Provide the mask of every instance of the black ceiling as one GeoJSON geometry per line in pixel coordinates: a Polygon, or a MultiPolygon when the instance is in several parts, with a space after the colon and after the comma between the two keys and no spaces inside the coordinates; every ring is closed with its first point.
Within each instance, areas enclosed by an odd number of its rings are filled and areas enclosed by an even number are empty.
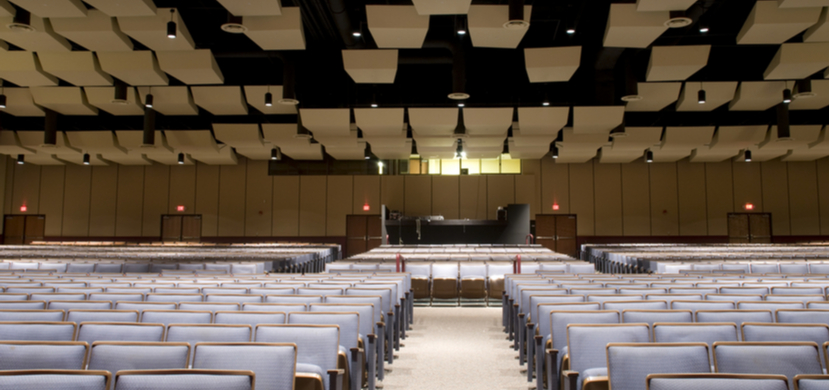
{"type": "MultiPolygon", "coordinates": [[[[197,47],[212,50],[223,73],[226,85],[283,84],[283,58],[295,66],[296,93],[302,107],[367,107],[373,98],[383,107],[454,106],[455,102],[446,97],[452,88],[452,55],[440,46],[449,42],[460,43],[466,60],[466,88],[471,97],[466,103],[468,107],[537,106],[545,98],[555,106],[622,105],[619,99],[621,70],[627,65],[639,81],[644,81],[651,49],[604,48],[602,44],[611,0],[537,0],[532,2],[531,26],[517,50],[473,48],[468,37],[455,34],[455,16],[432,16],[426,42],[424,49],[402,49],[395,83],[379,85],[355,84],[344,70],[340,51],[347,48],[366,49],[376,48],[366,25],[365,4],[412,5],[410,0],[282,0],[283,7],[301,6],[307,50],[288,52],[263,51],[245,36],[225,33],[218,27],[228,19],[228,12],[215,0],[155,0],[157,7],[174,7],[179,10],[197,47]],[[568,83],[529,84],[524,64],[523,47],[582,46],[581,66],[568,83]],[[363,37],[356,40],[344,29],[346,24],[353,29],[362,27],[363,37]],[[338,3],[345,3],[344,18],[337,18],[338,3]],[[565,34],[566,26],[575,26],[576,34],[565,34]]],[[[744,81],[761,80],[764,71],[778,49],[779,45],[736,45],[736,37],[755,2],[747,0],[701,0],[687,11],[696,22],[690,27],[668,30],[652,44],[657,46],[705,44],[712,45],[709,65],[688,79],[692,81],[744,81]],[[701,17],[711,29],[704,35],[697,30],[701,17]]],[[[627,126],[775,124],[775,108],[764,112],[731,112],[724,106],[711,112],[675,112],[673,104],[660,112],[626,113],[627,126]]],[[[156,123],[163,129],[207,129],[211,123],[296,122],[296,115],[262,115],[252,107],[248,116],[214,116],[202,109],[197,117],[160,117],[156,123]]],[[[60,117],[59,130],[94,130],[141,129],[141,117],[115,117],[102,112],[96,117],[60,117]]],[[[0,113],[0,124],[7,129],[32,130],[43,128],[43,118],[18,118],[0,113]]],[[[811,111],[793,111],[790,116],[791,124],[828,124],[828,109],[811,111]]],[[[473,0],[473,4],[507,4],[507,0],[473,0]]],[[[171,77],[171,85],[183,84],[171,77]]],[[[801,42],[800,34],[790,41],[801,42]]],[[[137,50],[145,47],[134,41],[137,50]]]]}

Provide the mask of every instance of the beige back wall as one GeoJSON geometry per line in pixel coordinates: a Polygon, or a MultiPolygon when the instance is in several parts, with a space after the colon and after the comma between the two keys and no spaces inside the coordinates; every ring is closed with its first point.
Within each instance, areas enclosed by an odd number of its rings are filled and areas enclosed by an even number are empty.
{"type": "Polygon", "coordinates": [[[267,162],[241,159],[236,166],[214,166],[199,164],[192,166],[56,166],[18,165],[8,158],[0,160],[0,171],[5,175],[0,193],[5,214],[20,214],[19,207],[26,203],[28,214],[46,214],[46,236],[87,237],[159,237],[161,214],[175,214],[178,204],[186,207],[185,214],[203,215],[203,236],[294,237],[344,236],[346,214],[378,214],[382,203],[408,215],[443,215],[447,218],[495,219],[497,207],[513,203],[531,203],[532,214],[577,214],[579,236],[726,236],[726,214],[743,211],[744,203],[754,203],[755,211],[772,213],[774,235],[828,235],[828,160],[792,163],[772,162],[758,163],[726,162],[711,164],[673,163],[587,164],[555,164],[552,159],[523,162],[523,175],[463,176],[267,176],[267,162]],[[553,202],[561,207],[553,212],[553,202]]]}

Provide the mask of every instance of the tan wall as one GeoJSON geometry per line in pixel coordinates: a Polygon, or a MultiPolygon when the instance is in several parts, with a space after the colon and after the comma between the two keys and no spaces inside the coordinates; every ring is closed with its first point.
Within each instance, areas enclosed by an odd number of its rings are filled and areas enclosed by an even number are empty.
{"type": "Polygon", "coordinates": [[[240,159],[237,166],[189,166],[112,166],[108,167],[16,165],[11,159],[0,160],[0,174],[5,174],[0,194],[5,213],[19,214],[20,204],[27,204],[27,214],[46,214],[46,236],[97,237],[159,237],[161,214],[175,214],[178,204],[186,207],[185,213],[203,215],[203,236],[241,237],[344,236],[346,214],[379,214],[381,204],[409,215],[443,215],[447,218],[493,219],[497,208],[512,203],[529,203],[533,214],[577,214],[579,236],[726,236],[726,213],[742,211],[744,203],[754,203],[755,211],[772,213],[774,235],[827,235],[828,230],[828,158],[812,162],[784,163],[776,161],[760,163],[727,162],[697,165],[686,160],[667,164],[601,164],[595,161],[584,164],[556,164],[550,159],[523,162],[523,175],[461,176],[267,176],[267,162],[240,159]],[[559,205],[559,211],[551,210],[554,203],[559,205]]]}

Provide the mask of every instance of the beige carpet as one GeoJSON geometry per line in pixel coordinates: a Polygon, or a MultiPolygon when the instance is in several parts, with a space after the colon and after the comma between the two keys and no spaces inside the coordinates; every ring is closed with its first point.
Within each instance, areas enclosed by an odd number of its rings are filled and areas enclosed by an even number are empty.
{"type": "Polygon", "coordinates": [[[406,345],[397,352],[398,357],[391,366],[393,372],[387,374],[384,383],[384,390],[449,389],[492,389],[527,390],[530,384],[526,380],[526,373],[521,375],[516,353],[502,331],[500,308],[431,308],[415,308],[415,320],[412,331],[407,332],[407,339],[402,342],[406,345]]]}

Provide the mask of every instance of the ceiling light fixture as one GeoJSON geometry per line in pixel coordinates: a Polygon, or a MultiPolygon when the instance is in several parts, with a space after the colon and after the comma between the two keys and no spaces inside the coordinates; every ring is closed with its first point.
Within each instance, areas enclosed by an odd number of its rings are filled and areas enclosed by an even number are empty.
{"type": "Polygon", "coordinates": [[[793,99],[799,99],[815,97],[816,95],[812,90],[812,81],[809,79],[797,80],[793,90],[793,99]]]}
{"type": "Polygon", "coordinates": [[[625,131],[625,124],[624,122],[613,129],[612,129],[609,135],[609,136],[613,138],[621,137],[625,137],[628,135],[625,131]]]}
{"type": "Polygon", "coordinates": [[[700,88],[698,92],[698,103],[701,104],[705,104],[706,102],[706,92],[703,88],[703,83],[701,82],[700,84],[700,88]]]}
{"type": "Polygon", "coordinates": [[[274,161],[278,161],[281,160],[281,152],[279,148],[278,147],[274,147],[271,151],[271,157],[270,159],[274,161]]]}
{"type": "Polygon", "coordinates": [[[785,88],[782,93],[783,97],[782,102],[786,104],[788,104],[792,102],[793,94],[792,96],[792,91],[788,88],[786,87],[787,85],[785,80],[785,88]]]}
{"type": "Polygon", "coordinates": [[[707,25],[703,25],[703,23],[699,28],[699,32],[702,33],[708,33],[709,31],[709,27],[707,25]]]}
{"type": "Polygon", "coordinates": [[[170,11],[171,17],[170,21],[167,24],[167,37],[171,39],[175,39],[177,36],[177,27],[176,23],[173,19],[174,17],[175,9],[171,9],[170,11]]]}
{"type": "Polygon", "coordinates": [[[126,83],[118,79],[114,79],[114,96],[112,102],[114,104],[122,104],[120,105],[128,104],[127,95],[128,95],[128,91],[126,83]]]}
{"type": "Polygon", "coordinates": [[[745,150],[744,153],[744,161],[747,162],[751,162],[752,160],[752,155],[750,150],[745,150]]]}
{"type": "Polygon", "coordinates": [[[568,23],[568,27],[566,29],[566,34],[571,35],[575,34],[576,32],[576,30],[573,24],[573,22],[569,22],[571,23],[568,23]]]}
{"type": "Polygon", "coordinates": [[[264,103],[266,107],[271,107],[273,104],[272,95],[270,92],[270,85],[269,85],[264,97],[264,103]]]}
{"type": "Polygon", "coordinates": [[[0,86],[0,109],[5,109],[6,107],[7,99],[5,94],[4,93],[4,86],[0,86]]]}
{"type": "Polygon", "coordinates": [[[177,163],[180,165],[184,165],[185,161],[185,154],[183,153],[179,153],[178,156],[177,163]]]}
{"type": "Polygon", "coordinates": [[[18,154],[17,159],[17,164],[19,165],[23,165],[25,162],[25,155],[21,154],[18,154]]]}
{"type": "Polygon", "coordinates": [[[554,159],[558,159],[559,155],[559,150],[555,143],[552,143],[550,149],[552,158],[554,159]]]}
{"type": "Polygon", "coordinates": [[[34,32],[37,30],[31,25],[31,16],[29,12],[24,9],[18,8],[15,14],[11,23],[5,26],[11,31],[14,32],[23,32],[27,33],[34,32]]]}
{"type": "Polygon", "coordinates": [[[542,102],[542,106],[549,106],[550,104],[551,103],[547,100],[545,100],[542,102]]]}
{"type": "Polygon", "coordinates": [[[147,108],[153,108],[154,100],[153,94],[149,93],[145,96],[145,101],[144,106],[147,108]]]}
{"type": "Polygon", "coordinates": [[[458,107],[461,108],[465,107],[465,104],[463,103],[458,103],[458,107]]]}
{"type": "Polygon", "coordinates": [[[89,153],[85,153],[83,156],[83,165],[90,165],[90,157],[89,153]]]}
{"type": "Polygon", "coordinates": [[[457,33],[460,36],[466,35],[467,31],[466,24],[466,20],[461,16],[456,16],[455,21],[455,25],[457,33]]]}
{"type": "Polygon", "coordinates": [[[508,29],[523,30],[529,28],[530,23],[524,20],[524,0],[508,0],[508,21],[503,24],[503,28],[508,29]]]}
{"type": "Polygon", "coordinates": [[[362,36],[362,33],[359,31],[355,31],[352,33],[353,37],[354,37],[358,38],[362,36]]]}
{"type": "Polygon", "coordinates": [[[237,34],[241,34],[247,32],[248,28],[243,25],[243,17],[235,16],[229,13],[228,14],[228,18],[226,23],[221,25],[220,29],[228,33],[237,34]]]}
{"type": "Polygon", "coordinates": [[[670,18],[664,22],[664,26],[670,28],[680,28],[688,26],[693,23],[692,19],[687,16],[685,11],[670,11],[670,18]]]}
{"type": "Polygon", "coordinates": [[[372,157],[371,146],[367,142],[364,151],[364,159],[366,160],[370,160],[372,157]]]}
{"type": "Polygon", "coordinates": [[[455,159],[462,159],[466,158],[466,152],[464,151],[462,139],[458,138],[460,139],[457,139],[457,145],[455,155],[455,159]]]}
{"type": "Polygon", "coordinates": [[[377,108],[378,106],[378,104],[376,103],[371,103],[370,107],[371,106],[373,108],[377,108]]]}
{"type": "Polygon", "coordinates": [[[649,150],[647,150],[645,155],[645,159],[646,163],[652,163],[653,161],[653,152],[649,150]]]}

